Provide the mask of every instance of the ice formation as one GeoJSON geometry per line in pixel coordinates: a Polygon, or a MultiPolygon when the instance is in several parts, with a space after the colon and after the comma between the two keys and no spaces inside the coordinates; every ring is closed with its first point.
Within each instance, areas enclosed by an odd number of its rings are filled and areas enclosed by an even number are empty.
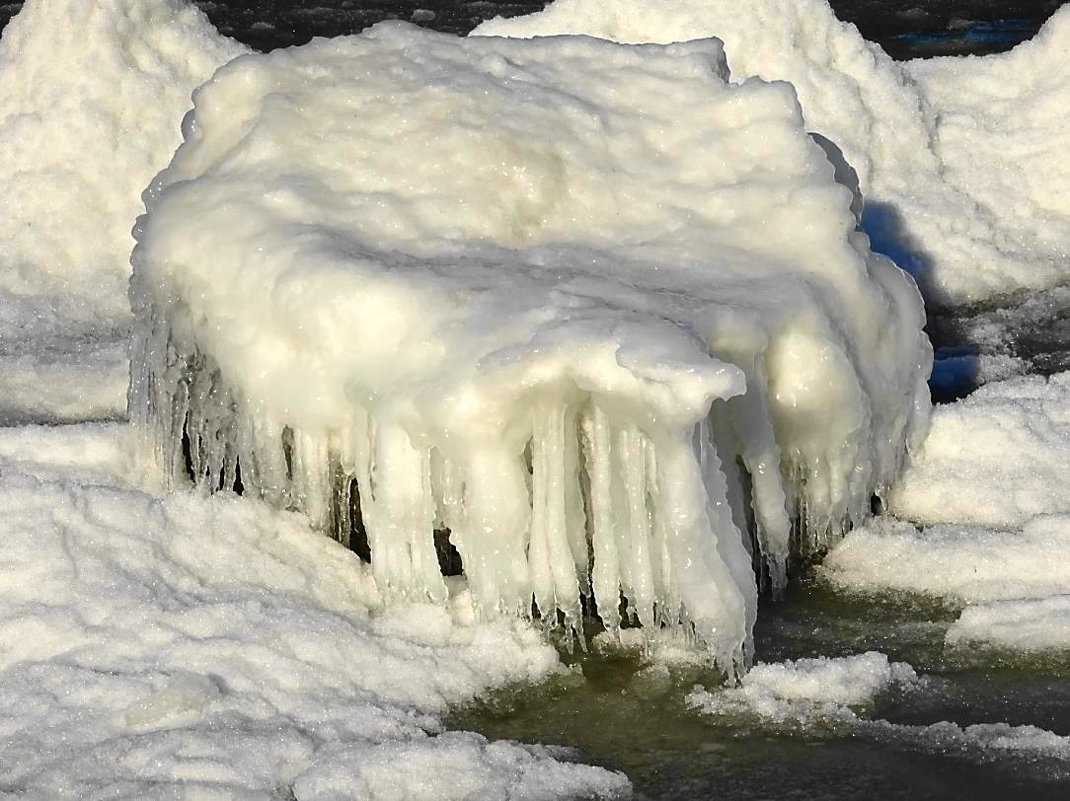
{"type": "Polygon", "coordinates": [[[201,12],[184,0],[29,0],[5,28],[0,43],[0,164],[5,165],[0,198],[0,420],[72,418],[80,404],[79,393],[93,396],[93,414],[122,415],[122,400],[130,315],[126,289],[130,274],[131,226],[142,208],[140,194],[150,179],[165,166],[181,138],[180,121],[191,104],[191,92],[221,64],[245,49],[217,33],[201,12]],[[92,364],[97,378],[86,386],[71,386],[87,362],[92,364]]]}
{"type": "Polygon", "coordinates": [[[1012,725],[1005,723],[981,723],[963,726],[949,720],[925,725],[910,725],[869,716],[883,696],[903,696],[926,690],[927,679],[904,662],[891,662],[883,653],[871,652],[849,656],[808,658],[756,665],[742,680],[740,686],[713,690],[696,687],[685,699],[689,707],[726,725],[767,737],[771,730],[792,736],[822,740],[831,735],[858,741],[875,741],[886,747],[956,756],[984,764],[1003,759],[1012,763],[1023,758],[1033,762],[1048,760],[1063,764],[1057,775],[1065,775],[1065,765],[1070,759],[1070,737],[1029,725],[1012,725]]]}
{"type": "Polygon", "coordinates": [[[523,17],[490,20],[476,29],[475,34],[531,37],[576,32],[624,42],[675,42],[716,35],[724,42],[733,79],[789,80],[797,89],[807,126],[838,144],[857,171],[867,206],[863,224],[877,248],[892,255],[943,303],[974,301],[1023,288],[1048,287],[1068,280],[1065,255],[1070,244],[1070,198],[1067,194],[1070,92],[1070,64],[1064,56],[1070,39],[1070,8],[1059,10],[1034,39],[1003,55],[895,63],[876,45],[865,41],[854,26],[838,21],[825,0],[748,0],[732,3],[709,0],[557,0],[543,12],[523,17]]]}
{"type": "Polygon", "coordinates": [[[756,716],[766,720],[779,722],[857,720],[854,708],[870,706],[880,694],[896,686],[907,686],[917,681],[917,675],[908,663],[890,662],[885,654],[873,651],[851,656],[834,658],[821,657],[757,664],[742,679],[739,686],[713,691],[697,688],[687,698],[688,705],[706,714],[737,717],[756,716]]]}
{"type": "Polygon", "coordinates": [[[508,682],[536,681],[562,670],[555,652],[533,628],[517,621],[465,623],[447,609],[427,604],[383,607],[367,566],[342,547],[312,532],[303,518],[248,499],[183,492],[161,496],[146,492],[131,455],[129,426],[107,425],[0,427],[0,741],[0,795],[34,799],[137,798],[290,798],[300,801],[351,799],[515,799],[608,798],[628,795],[628,781],[619,774],[566,761],[564,749],[489,740],[473,733],[443,731],[441,717],[447,708],[508,682]]]}
{"type": "Polygon", "coordinates": [[[799,517],[799,548],[817,548],[869,509],[871,494],[884,492],[927,417],[929,351],[917,288],[892,262],[870,253],[822,149],[806,136],[791,86],[753,81],[729,86],[719,41],[633,48],[572,36],[538,42],[453,38],[394,23],[361,35],[233,61],[197,92],[181,148],[146,193],[147,214],[136,227],[132,300],[140,322],[131,391],[131,414],[152,437],[165,471],[215,487],[235,484],[280,506],[300,509],[345,542],[357,520],[366,531],[375,578],[385,596],[444,599],[434,533],[449,531],[481,614],[531,613],[533,597],[544,619],[577,626],[581,594],[592,595],[608,628],[617,628],[621,593],[633,619],[692,628],[726,669],[741,661],[755,607],[755,580],[743,533],[753,519],[760,559],[775,582],[783,579],[793,517],[799,517]]]}

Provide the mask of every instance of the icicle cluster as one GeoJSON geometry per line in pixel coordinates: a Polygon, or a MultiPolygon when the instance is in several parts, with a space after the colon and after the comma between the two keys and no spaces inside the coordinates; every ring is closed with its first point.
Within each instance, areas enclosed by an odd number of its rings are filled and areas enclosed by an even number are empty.
{"type": "Polygon", "coordinates": [[[676,628],[706,644],[729,672],[744,663],[756,606],[755,566],[773,584],[783,583],[790,548],[812,550],[868,509],[871,495],[895,477],[908,440],[925,424],[924,382],[928,353],[917,290],[893,265],[870,254],[824,154],[806,135],[789,87],[756,83],[730,87],[717,41],[667,47],[627,47],[589,40],[463,40],[389,25],[366,35],[233,62],[196,94],[183,145],[145,195],[148,214],[137,224],[132,301],[139,321],[129,406],[166,475],[216,488],[235,487],[298,511],[368,558],[385,597],[441,600],[448,594],[440,557],[455,547],[479,614],[533,614],[578,630],[585,597],[611,631],[628,621],[676,628]]]}

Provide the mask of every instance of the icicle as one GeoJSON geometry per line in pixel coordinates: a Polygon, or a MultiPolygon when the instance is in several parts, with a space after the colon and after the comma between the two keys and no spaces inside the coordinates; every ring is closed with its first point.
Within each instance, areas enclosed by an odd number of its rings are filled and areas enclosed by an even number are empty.
{"type": "Polygon", "coordinates": [[[629,605],[635,612],[640,622],[645,626],[652,626],[654,622],[655,587],[651,559],[650,521],[646,506],[646,495],[647,491],[645,439],[634,425],[629,425],[616,430],[616,468],[621,484],[624,501],[621,511],[628,540],[627,557],[630,563],[630,584],[627,594],[629,605]]]}
{"type": "Polygon", "coordinates": [[[611,431],[606,415],[597,404],[592,403],[581,419],[581,426],[591,514],[589,521],[593,555],[591,579],[600,619],[609,631],[614,632],[620,628],[619,602],[621,589],[620,557],[613,520],[612,463],[611,431]]]}
{"type": "Polygon", "coordinates": [[[530,504],[522,455],[509,452],[503,444],[494,443],[470,453],[462,466],[458,465],[463,475],[463,495],[451,530],[454,543],[461,555],[478,610],[485,615],[501,612],[530,615],[532,590],[524,543],[530,526],[530,504]]]}
{"type": "Polygon", "coordinates": [[[577,523],[576,516],[569,506],[572,499],[568,484],[576,484],[575,476],[570,474],[565,429],[566,412],[564,407],[546,402],[536,405],[533,416],[532,457],[532,507],[528,561],[535,600],[544,618],[552,618],[558,609],[565,614],[566,629],[580,628],[579,586],[569,527],[577,523]]]}
{"type": "Polygon", "coordinates": [[[372,443],[373,460],[368,484],[370,491],[361,495],[362,509],[372,555],[372,568],[381,592],[409,597],[425,597],[438,601],[446,600],[447,591],[439,569],[433,534],[434,512],[431,488],[429,451],[414,446],[406,432],[397,423],[383,423],[375,427],[372,443]]]}

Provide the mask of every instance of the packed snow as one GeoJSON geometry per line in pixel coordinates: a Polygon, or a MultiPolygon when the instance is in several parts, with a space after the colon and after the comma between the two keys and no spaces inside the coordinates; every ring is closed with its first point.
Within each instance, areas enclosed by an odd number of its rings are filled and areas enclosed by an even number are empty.
{"type": "Polygon", "coordinates": [[[4,164],[3,189],[0,193],[0,422],[76,419],[83,410],[82,394],[96,418],[123,415],[130,315],[126,292],[133,221],[142,208],[141,192],[156,173],[165,166],[181,138],[179,122],[190,105],[191,90],[245,48],[218,34],[200,11],[184,0],[30,0],[5,28],[0,43],[0,164],[4,164]]]}
{"type": "Polygon", "coordinates": [[[143,491],[128,425],[0,428],[0,664],[0,787],[32,798],[196,796],[209,798],[384,799],[616,797],[628,793],[628,782],[617,773],[562,762],[563,749],[494,742],[470,733],[443,732],[439,717],[447,708],[504,683],[537,680],[562,669],[554,651],[532,628],[518,622],[473,623],[462,585],[448,607],[420,604],[383,606],[370,571],[353,553],[310,529],[307,519],[246,498],[181,491],[163,496],[143,491]]]}
{"type": "Polygon", "coordinates": [[[931,358],[917,288],[892,262],[870,253],[826,154],[804,132],[794,94],[785,84],[729,85],[718,41],[638,48],[574,37],[535,42],[443,36],[398,23],[354,37],[233,61],[197,92],[182,147],[146,194],[148,212],[137,228],[133,298],[140,323],[131,412],[152,435],[163,469],[183,477],[182,437],[190,437],[192,471],[203,484],[230,486],[239,466],[244,487],[347,537],[354,478],[378,584],[392,598],[442,598],[445,590],[434,551],[433,530],[449,529],[482,614],[530,612],[533,596],[544,619],[563,612],[566,627],[578,627],[581,594],[592,588],[604,623],[615,630],[620,593],[640,623],[691,626],[726,670],[742,663],[757,603],[746,522],[755,518],[761,555],[776,583],[783,583],[792,517],[801,517],[802,549],[818,548],[869,512],[870,496],[886,490],[928,418],[926,378],[931,358]]]}
{"type": "Polygon", "coordinates": [[[1050,287],[1070,279],[1065,256],[1070,244],[1070,199],[1065,154],[1070,138],[1065,120],[1070,106],[1070,64],[1064,56],[1070,40],[1070,7],[1058,11],[1035,38],[1006,54],[897,63],[861,36],[853,25],[839,22],[825,0],[747,0],[730,4],[701,0],[556,0],[545,11],[522,17],[487,21],[474,34],[531,37],[575,32],[623,42],[673,42],[715,36],[723,41],[734,81],[752,76],[792,82],[798,93],[808,128],[835,142],[857,172],[866,204],[863,225],[877,247],[915,274],[934,300],[950,304],[977,301],[1021,289],[1050,287]]]}
{"type": "Polygon", "coordinates": [[[1036,515],[1048,513],[1070,513],[1070,496],[1066,492],[1066,477],[1070,472],[1070,372],[1049,377],[1024,376],[987,384],[962,401],[934,408],[928,436],[906,473],[886,498],[891,511],[900,517],[923,524],[946,523],[974,523],[990,527],[1005,528],[1020,526],[1036,515]]]}

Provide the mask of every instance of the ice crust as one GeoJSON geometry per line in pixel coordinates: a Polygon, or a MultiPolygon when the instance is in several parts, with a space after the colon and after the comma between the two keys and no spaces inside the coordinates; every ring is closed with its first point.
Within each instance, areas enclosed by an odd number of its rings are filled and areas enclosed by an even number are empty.
{"type": "Polygon", "coordinates": [[[963,726],[949,720],[925,725],[902,724],[872,716],[883,695],[905,696],[926,690],[927,678],[918,676],[909,664],[890,661],[886,655],[873,651],[851,656],[810,658],[757,665],[744,677],[740,686],[711,690],[698,686],[686,697],[686,703],[698,714],[715,718],[719,723],[767,737],[771,730],[787,736],[825,740],[830,736],[878,742],[883,746],[964,758],[972,762],[1019,761],[1025,759],[1035,764],[1043,760],[1054,763],[1055,775],[1064,776],[1070,757],[1070,738],[1033,726],[1002,723],[982,723],[963,726]]]}
{"type": "Polygon", "coordinates": [[[755,608],[755,581],[743,534],[753,518],[766,571],[782,582],[793,515],[800,518],[799,548],[816,549],[868,511],[871,493],[884,492],[927,418],[928,347],[917,288],[892,262],[870,254],[824,152],[805,135],[790,86],[757,82],[730,87],[718,41],[636,48],[576,37],[537,42],[453,38],[394,23],[361,35],[233,61],[198,91],[175,159],[146,192],[147,214],[137,225],[132,296],[139,323],[130,412],[155,439],[157,458],[173,477],[184,474],[182,432],[189,434],[192,471],[204,485],[231,485],[240,462],[243,486],[276,505],[300,509],[344,541],[350,532],[350,502],[358,503],[379,587],[390,598],[445,598],[431,532],[448,528],[482,614],[530,613],[532,597],[550,623],[555,609],[576,626],[581,593],[594,595],[607,626],[617,628],[619,592],[639,622],[691,625],[725,667],[740,663],[755,608]]]}
{"type": "Polygon", "coordinates": [[[1064,56],[1070,41],[1070,8],[1058,10],[1034,39],[1005,54],[895,63],[876,45],[864,40],[853,25],[840,22],[825,0],[749,0],[733,3],[698,0],[559,0],[533,15],[484,22],[474,34],[528,37],[577,32],[623,42],[675,42],[715,36],[723,41],[734,81],[752,76],[791,82],[797,90],[808,128],[834,141],[857,172],[866,205],[863,227],[873,237],[874,247],[895,257],[940,302],[952,304],[976,301],[1020,289],[1048,287],[1068,280],[1065,255],[1070,244],[1070,196],[1066,193],[1070,128],[1065,122],[1070,105],[1070,65],[1064,56]]]}
{"type": "Polygon", "coordinates": [[[5,165],[0,198],[0,422],[76,419],[80,416],[111,417],[123,415],[130,317],[126,289],[130,274],[131,226],[143,207],[139,196],[150,180],[166,164],[181,140],[180,120],[191,104],[190,93],[221,64],[246,49],[217,33],[201,12],[184,0],[29,0],[5,28],[0,43],[0,164],[5,165]]]}
{"type": "Polygon", "coordinates": [[[870,705],[878,695],[894,685],[909,685],[917,680],[917,675],[908,664],[890,662],[886,655],[873,651],[858,655],[834,658],[822,657],[757,664],[741,679],[740,686],[712,692],[697,688],[687,698],[688,705],[707,714],[722,716],[754,716],[779,723],[818,720],[855,719],[854,708],[870,705]]]}
{"type": "Polygon", "coordinates": [[[620,774],[560,761],[565,750],[494,741],[466,732],[443,732],[440,716],[447,708],[508,682],[539,680],[561,669],[556,653],[533,628],[521,622],[463,623],[463,587],[451,610],[430,604],[383,606],[369,569],[355,555],[310,529],[306,519],[247,498],[179,491],[162,496],[144,490],[129,426],[113,425],[0,428],[0,769],[0,787],[18,797],[60,799],[99,797],[156,798],[432,799],[618,797],[628,794],[628,781],[620,774]]]}

